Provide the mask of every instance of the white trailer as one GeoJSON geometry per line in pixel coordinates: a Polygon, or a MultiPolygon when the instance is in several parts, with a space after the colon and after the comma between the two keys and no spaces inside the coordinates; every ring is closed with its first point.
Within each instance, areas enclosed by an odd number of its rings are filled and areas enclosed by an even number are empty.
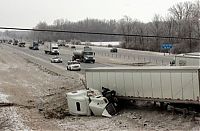
{"type": "Polygon", "coordinates": [[[53,55],[56,54],[54,55],[59,55],[58,43],[57,45],[57,43],[49,42],[45,42],[44,45],[44,50],[45,54],[49,54],[53,55]]]}
{"type": "Polygon", "coordinates": [[[129,98],[137,100],[148,100],[164,102],[181,103],[196,104],[200,105],[200,66],[195,67],[177,66],[168,66],[170,67],[162,66],[147,66],[143,67],[108,67],[94,68],[86,69],[86,74],[87,88],[92,88],[101,91],[103,86],[111,90],[115,90],[119,97],[129,98]]]}
{"type": "Polygon", "coordinates": [[[200,66],[200,52],[195,52],[197,53],[193,53],[181,54],[175,56],[175,61],[174,59],[175,63],[173,63],[177,66],[200,66]]]}

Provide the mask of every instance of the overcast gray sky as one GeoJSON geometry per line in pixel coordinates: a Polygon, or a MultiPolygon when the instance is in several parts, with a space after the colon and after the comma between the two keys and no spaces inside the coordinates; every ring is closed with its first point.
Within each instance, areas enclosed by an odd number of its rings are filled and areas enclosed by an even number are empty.
{"type": "MultiPolygon", "coordinates": [[[[52,24],[55,19],[61,19],[59,18],[67,19],[71,21],[76,21],[81,20],[86,18],[109,19],[114,19],[119,20],[125,15],[129,16],[134,19],[137,19],[143,22],[147,22],[151,21],[154,15],[157,14],[164,16],[168,13],[168,9],[173,5],[179,2],[189,1],[187,0],[0,0],[0,26],[17,27],[31,28],[41,21],[45,21],[49,24],[52,24]]],[[[190,1],[196,1],[194,0],[189,0],[190,1]]]]}

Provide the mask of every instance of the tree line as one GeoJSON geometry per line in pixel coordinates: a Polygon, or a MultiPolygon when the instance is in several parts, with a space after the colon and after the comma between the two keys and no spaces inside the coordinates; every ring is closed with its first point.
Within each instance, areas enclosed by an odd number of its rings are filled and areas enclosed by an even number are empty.
{"type": "MultiPolygon", "coordinates": [[[[80,31],[95,32],[112,33],[133,34],[142,35],[140,36],[131,37],[129,36],[111,36],[99,35],[77,34],[64,33],[46,32],[28,32],[26,35],[18,36],[19,37],[25,37],[27,39],[50,41],[64,40],[69,41],[75,39],[83,41],[121,41],[120,47],[125,48],[138,50],[161,51],[166,51],[161,49],[161,45],[164,43],[170,43],[174,46],[171,52],[175,53],[194,52],[200,51],[200,44],[199,40],[187,39],[180,39],[183,38],[200,38],[200,1],[198,0],[194,2],[184,2],[178,3],[168,9],[168,15],[164,17],[157,14],[153,17],[152,22],[144,23],[138,20],[125,16],[121,19],[117,21],[115,20],[109,20],[87,19],[76,22],[72,22],[68,20],[60,19],[54,20],[53,24],[49,25],[45,22],[39,22],[35,27],[35,29],[67,30],[72,31],[80,31]],[[172,37],[178,37],[178,39],[172,38],[147,37],[142,37],[145,35],[161,36],[172,37]]],[[[6,32],[8,35],[17,37],[11,32],[6,32]]]]}

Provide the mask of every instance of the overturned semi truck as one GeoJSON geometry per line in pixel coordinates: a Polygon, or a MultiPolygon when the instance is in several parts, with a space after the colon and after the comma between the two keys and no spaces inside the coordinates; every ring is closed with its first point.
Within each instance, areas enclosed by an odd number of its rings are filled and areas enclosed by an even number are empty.
{"type": "Polygon", "coordinates": [[[169,104],[185,104],[194,105],[200,106],[200,66],[151,66],[147,66],[143,67],[108,67],[90,68],[85,70],[86,84],[87,90],[68,93],[68,104],[71,114],[80,115],[91,115],[91,114],[111,117],[112,115],[116,113],[117,102],[115,102],[115,96],[118,100],[135,101],[147,101],[160,102],[169,104]],[[94,95],[87,95],[91,94],[91,90],[95,90],[94,95]],[[105,88],[109,92],[106,92],[109,95],[104,95],[105,93],[105,88]]]}

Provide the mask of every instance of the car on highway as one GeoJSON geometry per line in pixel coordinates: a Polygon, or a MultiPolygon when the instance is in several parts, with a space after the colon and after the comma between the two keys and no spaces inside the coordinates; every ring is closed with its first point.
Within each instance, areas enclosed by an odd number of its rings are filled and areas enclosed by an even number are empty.
{"type": "Polygon", "coordinates": [[[80,71],[81,69],[80,62],[76,61],[68,61],[67,66],[67,70],[74,71],[75,70],[80,71]]]}
{"type": "Polygon", "coordinates": [[[75,46],[71,46],[72,49],[75,49],[77,47],[75,46]]]}
{"type": "Polygon", "coordinates": [[[18,45],[19,41],[18,40],[13,40],[15,41],[11,44],[15,45],[18,45]]]}
{"type": "Polygon", "coordinates": [[[110,49],[110,52],[115,53],[117,53],[118,49],[117,51],[117,48],[114,48],[110,49]]]}
{"type": "Polygon", "coordinates": [[[19,42],[18,46],[21,47],[25,47],[25,42],[19,42]]]}
{"type": "Polygon", "coordinates": [[[51,63],[62,63],[62,58],[55,56],[57,57],[54,57],[50,59],[51,61],[51,63]]]}
{"type": "Polygon", "coordinates": [[[12,44],[12,40],[10,40],[9,39],[8,44],[12,44]]]}
{"type": "Polygon", "coordinates": [[[68,48],[70,46],[68,44],[64,44],[66,45],[64,46],[68,48]]]}

